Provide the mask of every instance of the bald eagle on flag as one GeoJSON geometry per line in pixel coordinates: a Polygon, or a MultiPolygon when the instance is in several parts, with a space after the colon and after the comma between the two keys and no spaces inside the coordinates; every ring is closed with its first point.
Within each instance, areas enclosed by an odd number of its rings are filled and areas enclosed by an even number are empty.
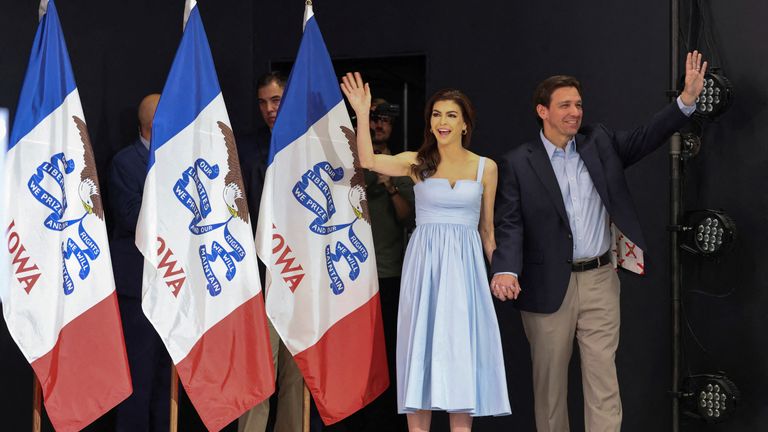
{"type": "Polygon", "coordinates": [[[353,130],[345,126],[340,126],[341,129],[348,141],[349,148],[353,156],[353,163],[354,173],[350,180],[350,184],[349,201],[357,218],[364,220],[370,227],[371,223],[370,214],[367,202],[367,197],[365,189],[365,185],[364,172],[360,164],[357,146],[356,145],[356,136],[353,130]]]}
{"type": "Polygon", "coordinates": [[[246,199],[244,197],[244,186],[241,173],[239,160],[236,148],[236,144],[233,131],[229,126],[219,120],[217,123],[224,137],[226,146],[228,171],[225,177],[225,185],[223,194],[224,200],[232,216],[241,219],[244,223],[249,223],[249,213],[246,199]]]}
{"type": "Polygon", "coordinates": [[[78,190],[78,194],[84,207],[88,214],[93,214],[103,221],[104,219],[104,211],[100,194],[95,159],[86,124],[83,120],[76,116],[72,116],[79,132],[83,144],[84,160],[84,165],[80,175],[81,181],[78,190]]]}

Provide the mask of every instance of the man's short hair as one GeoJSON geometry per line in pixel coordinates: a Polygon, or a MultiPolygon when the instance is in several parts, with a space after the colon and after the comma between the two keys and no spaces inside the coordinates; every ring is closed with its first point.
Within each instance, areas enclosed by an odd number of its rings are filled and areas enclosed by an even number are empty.
{"type": "Polygon", "coordinates": [[[389,104],[389,103],[386,99],[382,98],[374,98],[371,103],[372,108],[373,107],[384,104],[389,104]]]}
{"type": "Polygon", "coordinates": [[[580,96],[582,95],[580,82],[574,77],[566,75],[556,75],[548,78],[541,82],[535,89],[533,97],[533,105],[535,117],[540,127],[543,127],[543,121],[539,116],[536,108],[538,105],[542,105],[548,108],[551,102],[552,93],[559,88],[568,87],[572,87],[576,88],[580,96]]]}
{"type": "Polygon", "coordinates": [[[272,71],[262,75],[257,79],[256,86],[257,91],[262,88],[274,82],[281,88],[285,88],[287,82],[287,78],[279,71],[272,71]]]}

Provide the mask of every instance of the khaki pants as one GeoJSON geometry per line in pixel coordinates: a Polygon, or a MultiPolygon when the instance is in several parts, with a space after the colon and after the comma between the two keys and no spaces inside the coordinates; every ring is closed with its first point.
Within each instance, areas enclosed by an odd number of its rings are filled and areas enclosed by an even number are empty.
{"type": "MultiPolygon", "coordinates": [[[[301,432],[302,428],[303,400],[303,393],[304,383],[302,375],[289,351],[280,339],[278,334],[268,319],[268,325],[273,358],[277,380],[278,401],[274,432],[301,432]]],[[[249,410],[238,419],[238,432],[265,432],[270,411],[269,398],[249,410]]]]}
{"type": "Polygon", "coordinates": [[[596,269],[571,274],[568,288],[562,305],[557,312],[550,314],[521,312],[524,328],[531,347],[535,404],[535,418],[538,432],[569,432],[567,397],[568,367],[572,351],[574,336],[577,340],[580,352],[584,400],[585,427],[587,432],[617,432],[621,429],[622,410],[615,364],[615,353],[618,346],[620,321],[619,298],[620,289],[618,276],[612,266],[608,265],[596,269]]]}

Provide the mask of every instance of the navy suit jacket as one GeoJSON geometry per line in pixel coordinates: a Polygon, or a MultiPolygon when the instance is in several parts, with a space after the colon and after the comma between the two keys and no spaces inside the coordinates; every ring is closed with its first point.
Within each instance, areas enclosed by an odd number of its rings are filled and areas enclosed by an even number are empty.
{"type": "Polygon", "coordinates": [[[238,137],[236,141],[237,145],[238,153],[248,205],[250,219],[253,232],[255,234],[257,226],[262,190],[266,173],[268,155],[271,136],[271,132],[268,128],[264,127],[257,130],[255,133],[238,137]]]}
{"type": "Polygon", "coordinates": [[[112,160],[109,176],[109,197],[111,212],[114,223],[110,244],[110,248],[117,291],[118,295],[140,300],[142,291],[143,256],[135,245],[135,232],[142,200],[149,153],[148,149],[138,139],[131,144],[117,153],[112,160]]]}
{"type": "MultiPolygon", "coordinates": [[[[255,133],[238,137],[236,141],[247,201],[252,229],[254,236],[257,228],[261,197],[266,173],[271,133],[266,126],[258,129],[255,133]]],[[[261,284],[265,287],[265,279],[266,269],[262,261],[258,259],[258,265],[261,284]]]]}
{"type": "MultiPolygon", "coordinates": [[[[511,272],[518,274],[522,292],[514,304],[521,310],[540,313],[553,313],[560,308],[569,282],[573,249],[573,239],[559,186],[548,156],[542,142],[538,139],[519,146],[506,154],[499,162],[500,183],[497,194],[495,216],[495,235],[497,246],[492,259],[492,273],[511,272]]],[[[658,148],[688,120],[676,103],[672,103],[655,115],[648,124],[627,132],[614,132],[599,124],[581,128],[575,139],[576,146],[610,218],[625,235],[647,253],[647,247],[625,177],[624,170],[658,148]]]]}

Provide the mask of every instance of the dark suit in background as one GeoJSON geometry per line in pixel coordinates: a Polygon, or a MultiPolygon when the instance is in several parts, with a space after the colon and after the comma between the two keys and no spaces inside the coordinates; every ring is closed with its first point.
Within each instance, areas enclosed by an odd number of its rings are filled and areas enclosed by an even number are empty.
{"type": "MultiPolygon", "coordinates": [[[[263,186],[266,173],[271,134],[268,128],[262,127],[254,133],[237,137],[236,142],[240,164],[251,221],[252,229],[254,236],[257,228],[258,216],[263,186]]],[[[260,274],[263,280],[264,269],[260,266],[260,274]]],[[[262,265],[261,260],[258,265],[262,265]]]]}
{"type": "Polygon", "coordinates": [[[114,273],[134,393],[116,408],[116,432],[152,431],[167,431],[169,426],[171,360],[161,339],[143,312],[141,306],[143,263],[143,256],[135,245],[135,232],[142,199],[149,153],[142,141],[137,139],[134,143],[123,149],[114,156],[110,170],[109,183],[111,216],[114,222],[110,245],[114,273]]]}
{"type": "MultiPolygon", "coordinates": [[[[289,351],[282,342],[270,321],[268,322],[273,358],[277,375],[277,408],[274,423],[274,431],[296,431],[301,429],[304,384],[302,375],[289,351]]],[[[247,198],[253,233],[256,232],[263,186],[266,173],[271,133],[268,127],[262,127],[252,134],[237,138],[238,154],[247,198]]],[[[261,432],[268,429],[270,405],[269,399],[252,408],[240,417],[238,424],[238,432],[261,432]]],[[[258,264],[262,288],[264,288],[266,270],[264,265],[259,259],[258,264]]]]}

